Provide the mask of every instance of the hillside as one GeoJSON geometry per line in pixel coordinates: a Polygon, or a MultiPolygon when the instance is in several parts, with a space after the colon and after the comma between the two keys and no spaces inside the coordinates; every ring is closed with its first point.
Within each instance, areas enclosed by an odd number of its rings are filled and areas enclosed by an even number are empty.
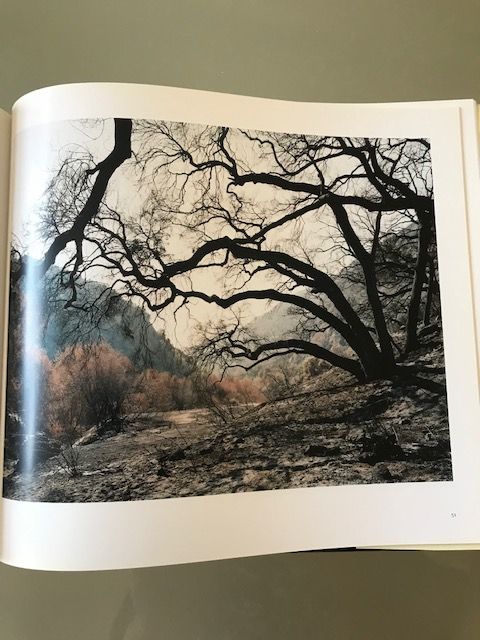
{"type": "MultiPolygon", "coordinates": [[[[403,230],[403,236],[389,235],[376,253],[377,271],[377,286],[390,333],[397,336],[401,345],[406,322],[408,305],[415,264],[415,253],[417,230],[416,224],[409,224],[403,230]],[[406,243],[405,237],[409,239],[406,243]]],[[[271,304],[267,312],[256,318],[247,326],[248,330],[261,339],[275,340],[280,338],[299,337],[303,330],[307,336],[319,345],[337,352],[342,352],[348,349],[342,338],[335,331],[321,323],[318,330],[313,319],[307,322],[304,315],[297,315],[295,307],[285,304],[271,304]]],[[[367,297],[363,273],[357,261],[353,260],[331,277],[338,284],[348,301],[367,325],[373,326],[372,312],[367,297]]],[[[433,285],[429,317],[424,314],[423,320],[427,325],[440,322],[440,306],[438,282],[433,285]]],[[[312,299],[316,303],[324,305],[327,310],[338,316],[338,313],[326,296],[313,293],[302,287],[297,287],[294,293],[300,297],[312,299]]],[[[436,246],[432,242],[431,255],[435,256],[436,246]]],[[[426,300],[427,294],[427,282],[422,295],[426,300]]]]}
{"type": "MultiPolygon", "coordinates": [[[[74,309],[66,309],[63,303],[49,304],[50,312],[46,321],[43,334],[43,347],[48,356],[52,360],[67,347],[75,343],[105,342],[118,352],[126,356],[139,368],[152,368],[174,374],[182,374],[186,369],[185,357],[181,352],[174,348],[163,332],[158,330],[153,326],[143,310],[128,299],[117,299],[114,304],[109,305],[108,311],[96,316],[74,309]]],[[[106,294],[106,287],[98,281],[82,282],[79,295],[79,304],[87,304],[94,300],[100,299],[106,294]]],[[[55,273],[48,283],[49,287],[55,286],[55,273]]]]}
{"type": "MultiPolygon", "coordinates": [[[[102,501],[150,499],[312,486],[450,480],[452,476],[446,398],[409,384],[382,380],[360,385],[344,372],[330,369],[292,390],[289,395],[255,406],[243,407],[242,414],[228,424],[219,424],[206,408],[136,416],[124,433],[85,437],[72,450],[78,458],[79,476],[71,478],[66,471],[65,459],[60,455],[47,458],[33,477],[13,475],[5,481],[5,493],[10,498],[50,501],[102,501]]],[[[437,336],[414,354],[415,361],[438,367],[442,365],[442,348],[437,336]]]]}

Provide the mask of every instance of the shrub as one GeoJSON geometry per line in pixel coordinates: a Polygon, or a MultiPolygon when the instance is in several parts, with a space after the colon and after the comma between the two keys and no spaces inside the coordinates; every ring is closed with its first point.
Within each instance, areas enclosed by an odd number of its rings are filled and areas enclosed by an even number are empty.
{"type": "Polygon", "coordinates": [[[134,379],[133,367],[128,359],[114,350],[109,345],[101,344],[75,346],[67,349],[58,357],[54,364],[50,381],[52,404],[52,428],[68,430],[74,424],[86,427],[96,425],[103,431],[110,430],[119,431],[123,428],[126,400],[131,392],[134,379]]]}

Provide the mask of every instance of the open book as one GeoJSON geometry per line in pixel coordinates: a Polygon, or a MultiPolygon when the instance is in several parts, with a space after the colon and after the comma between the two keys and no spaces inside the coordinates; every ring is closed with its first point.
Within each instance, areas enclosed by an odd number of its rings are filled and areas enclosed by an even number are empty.
{"type": "Polygon", "coordinates": [[[464,545],[480,543],[480,431],[478,357],[480,198],[477,109],[473,101],[379,105],[306,104],[139,85],[89,84],[45,88],[23,97],[0,119],[2,294],[5,304],[3,355],[4,398],[3,497],[1,504],[1,560],[15,565],[47,569],[104,569],[167,564],[310,549],[377,546],[464,545]]]}

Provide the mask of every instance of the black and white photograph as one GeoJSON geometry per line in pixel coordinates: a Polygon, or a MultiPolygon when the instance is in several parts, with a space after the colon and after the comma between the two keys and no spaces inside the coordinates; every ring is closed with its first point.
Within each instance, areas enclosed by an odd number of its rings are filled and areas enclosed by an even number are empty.
{"type": "Polygon", "coordinates": [[[426,138],[372,138],[285,133],[170,121],[109,118],[61,121],[21,132],[30,146],[44,151],[30,157],[31,188],[18,196],[21,214],[13,220],[10,264],[7,399],[3,495],[14,500],[63,503],[147,500],[326,486],[452,481],[452,476],[430,140],[426,138]]]}

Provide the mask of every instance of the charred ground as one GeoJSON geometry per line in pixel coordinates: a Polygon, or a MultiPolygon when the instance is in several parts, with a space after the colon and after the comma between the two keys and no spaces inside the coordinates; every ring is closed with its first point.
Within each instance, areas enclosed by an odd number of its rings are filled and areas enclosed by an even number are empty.
{"type": "MultiPolygon", "coordinates": [[[[115,501],[166,498],[326,485],[444,481],[452,478],[446,398],[404,382],[382,381],[360,384],[345,372],[329,369],[297,389],[295,393],[259,405],[239,408],[240,416],[221,426],[208,409],[196,409],[139,415],[123,433],[99,435],[93,428],[73,448],[77,456],[78,476],[70,477],[61,453],[45,456],[33,477],[12,473],[6,480],[4,492],[8,498],[38,501],[62,502],[115,501]]],[[[413,354],[416,362],[439,367],[442,359],[441,344],[429,343],[413,354]]]]}

